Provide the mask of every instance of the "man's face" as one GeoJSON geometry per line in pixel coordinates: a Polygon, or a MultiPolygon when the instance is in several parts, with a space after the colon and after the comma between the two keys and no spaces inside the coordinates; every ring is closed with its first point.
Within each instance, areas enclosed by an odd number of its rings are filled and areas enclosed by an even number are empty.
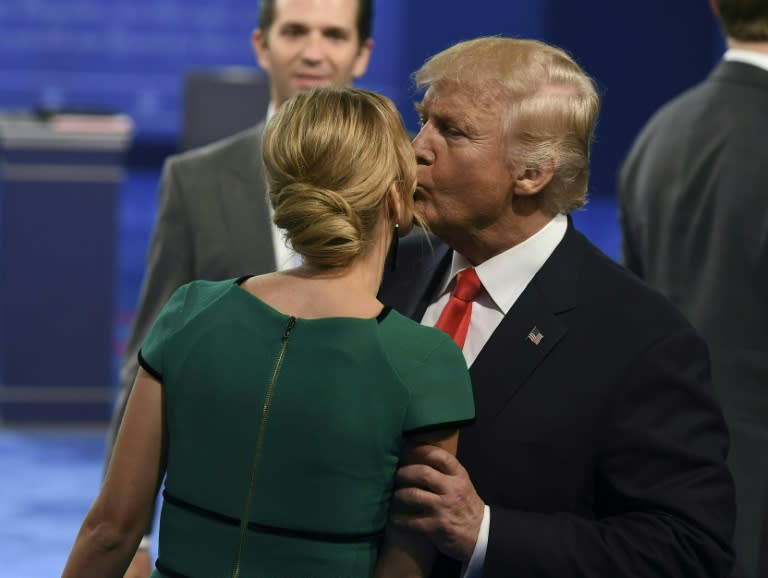
{"type": "Polygon", "coordinates": [[[413,141],[418,163],[418,185],[415,195],[415,207],[423,215],[433,232],[460,251],[455,241],[468,237],[481,238],[485,234],[492,234],[495,227],[502,227],[510,209],[516,180],[507,161],[501,126],[500,104],[488,98],[478,100],[478,96],[458,87],[455,83],[443,82],[431,87],[417,108],[421,118],[421,130],[413,141]]]}
{"type": "Polygon", "coordinates": [[[319,86],[335,85],[344,86],[349,85],[366,71],[372,45],[371,39],[360,45],[356,24],[359,0],[277,0],[275,6],[275,17],[271,27],[265,36],[260,29],[253,32],[252,42],[259,64],[270,76],[272,102],[278,106],[299,91],[319,86]]]}

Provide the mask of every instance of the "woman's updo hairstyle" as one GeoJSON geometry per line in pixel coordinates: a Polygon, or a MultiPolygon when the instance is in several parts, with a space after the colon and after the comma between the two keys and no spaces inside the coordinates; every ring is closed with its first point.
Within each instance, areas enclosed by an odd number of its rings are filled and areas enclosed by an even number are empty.
{"type": "Polygon", "coordinates": [[[378,220],[387,211],[382,210],[390,187],[395,182],[406,208],[412,208],[416,179],[416,160],[399,114],[389,98],[362,89],[326,87],[299,93],[284,103],[268,123],[263,138],[263,154],[275,224],[286,231],[286,235],[294,250],[303,256],[307,264],[322,268],[336,268],[346,266],[369,249],[378,220]]]}

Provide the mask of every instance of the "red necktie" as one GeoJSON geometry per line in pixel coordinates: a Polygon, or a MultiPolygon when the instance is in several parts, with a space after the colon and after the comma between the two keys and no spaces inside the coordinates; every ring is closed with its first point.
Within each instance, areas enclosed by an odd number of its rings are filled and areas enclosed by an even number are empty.
{"type": "Polygon", "coordinates": [[[444,331],[450,335],[460,348],[463,348],[470,322],[473,301],[481,291],[482,284],[473,268],[463,270],[458,273],[455,287],[452,294],[434,327],[444,331]]]}

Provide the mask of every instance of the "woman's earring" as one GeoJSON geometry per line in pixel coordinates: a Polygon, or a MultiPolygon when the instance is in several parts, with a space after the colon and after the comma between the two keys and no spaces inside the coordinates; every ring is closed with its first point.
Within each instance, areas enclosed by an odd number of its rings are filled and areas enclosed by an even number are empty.
{"type": "Polygon", "coordinates": [[[398,253],[399,243],[399,223],[395,223],[393,231],[393,238],[390,247],[389,255],[389,259],[390,271],[394,271],[396,269],[398,253]]]}

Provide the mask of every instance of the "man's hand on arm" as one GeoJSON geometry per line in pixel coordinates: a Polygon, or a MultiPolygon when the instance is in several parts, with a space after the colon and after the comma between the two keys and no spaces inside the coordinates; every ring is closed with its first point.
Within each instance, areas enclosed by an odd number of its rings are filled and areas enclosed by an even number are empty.
{"type": "Polygon", "coordinates": [[[447,451],[431,446],[426,446],[419,457],[419,462],[400,467],[397,474],[397,489],[394,496],[392,519],[394,523],[405,528],[425,533],[439,550],[446,555],[466,563],[472,555],[482,523],[485,505],[477,493],[466,471],[456,458],[447,451]]]}

